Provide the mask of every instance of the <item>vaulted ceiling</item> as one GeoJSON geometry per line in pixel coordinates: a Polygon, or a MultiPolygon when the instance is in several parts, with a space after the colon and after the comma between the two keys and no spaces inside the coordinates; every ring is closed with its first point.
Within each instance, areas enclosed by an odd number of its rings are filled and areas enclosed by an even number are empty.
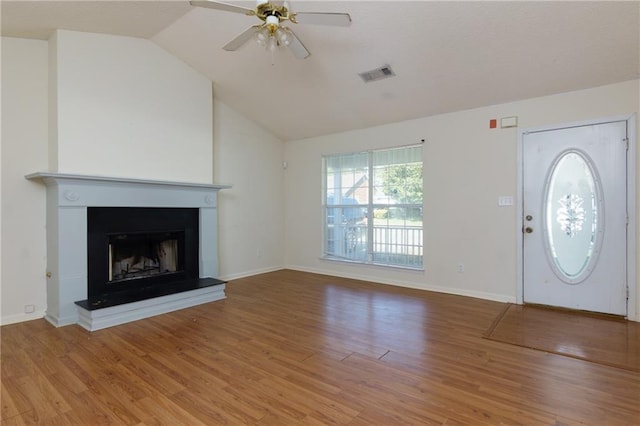
{"type": "MultiPolygon", "coordinates": [[[[299,139],[432,115],[614,83],[640,77],[640,2],[548,2],[530,1],[496,2],[474,1],[291,1],[291,7],[297,12],[347,12],[353,21],[349,27],[331,27],[296,24],[289,25],[312,54],[308,59],[299,60],[283,47],[273,56],[252,41],[233,53],[221,49],[225,44],[257,21],[256,17],[190,6],[188,1],[2,1],[2,36],[47,39],[56,28],[148,38],[214,81],[214,95],[224,103],[257,122],[285,141],[299,139]],[[396,74],[393,78],[366,83],[357,74],[388,64],[396,74]]],[[[253,9],[254,2],[229,2],[253,9]]]]}

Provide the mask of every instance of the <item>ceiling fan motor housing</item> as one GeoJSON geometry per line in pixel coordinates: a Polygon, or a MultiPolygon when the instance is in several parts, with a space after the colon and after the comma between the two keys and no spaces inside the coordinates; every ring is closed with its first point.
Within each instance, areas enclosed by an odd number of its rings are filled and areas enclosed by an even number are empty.
{"type": "Polygon", "coordinates": [[[279,24],[280,20],[275,16],[267,16],[266,20],[266,24],[265,24],[267,28],[271,34],[275,33],[279,27],[279,24]]]}
{"type": "Polygon", "coordinates": [[[290,19],[289,10],[284,6],[277,6],[269,2],[266,3],[258,4],[256,8],[256,16],[262,20],[268,23],[268,19],[271,17],[275,17],[279,22],[290,19]]]}

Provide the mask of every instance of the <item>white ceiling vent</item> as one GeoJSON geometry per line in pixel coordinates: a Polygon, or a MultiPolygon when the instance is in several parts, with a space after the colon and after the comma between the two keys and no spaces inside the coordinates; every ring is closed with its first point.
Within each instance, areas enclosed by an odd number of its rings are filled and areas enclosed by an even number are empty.
{"type": "Polygon", "coordinates": [[[389,65],[385,65],[381,67],[373,70],[363,72],[358,74],[363,80],[366,83],[375,81],[395,76],[395,74],[389,65]]]}

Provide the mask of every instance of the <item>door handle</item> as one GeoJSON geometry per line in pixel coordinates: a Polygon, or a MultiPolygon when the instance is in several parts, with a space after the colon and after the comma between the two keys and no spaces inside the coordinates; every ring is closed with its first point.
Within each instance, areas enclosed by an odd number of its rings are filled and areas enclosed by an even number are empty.
{"type": "Polygon", "coordinates": [[[529,234],[533,232],[533,228],[531,227],[525,227],[523,231],[525,232],[523,233],[527,233],[529,234]]]}

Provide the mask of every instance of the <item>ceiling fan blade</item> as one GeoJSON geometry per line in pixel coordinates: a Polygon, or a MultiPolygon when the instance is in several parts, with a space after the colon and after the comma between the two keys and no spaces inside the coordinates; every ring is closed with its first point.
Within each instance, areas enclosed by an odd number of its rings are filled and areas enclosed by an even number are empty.
{"type": "Polygon", "coordinates": [[[294,15],[295,22],[302,24],[328,25],[335,26],[349,26],[351,22],[350,14],[346,13],[328,13],[306,12],[299,12],[294,15]]]}
{"type": "Polygon", "coordinates": [[[289,29],[288,29],[291,38],[290,43],[287,45],[297,59],[304,59],[310,56],[310,53],[294,33],[289,29]]]}
{"type": "Polygon", "coordinates": [[[208,8],[213,9],[230,12],[239,13],[247,15],[255,15],[255,10],[247,8],[220,2],[207,0],[193,0],[189,2],[193,6],[208,8]]]}
{"type": "Polygon", "coordinates": [[[253,26],[249,28],[225,45],[223,49],[227,51],[235,51],[251,39],[258,30],[259,30],[260,26],[258,24],[257,26],[253,26]]]}

